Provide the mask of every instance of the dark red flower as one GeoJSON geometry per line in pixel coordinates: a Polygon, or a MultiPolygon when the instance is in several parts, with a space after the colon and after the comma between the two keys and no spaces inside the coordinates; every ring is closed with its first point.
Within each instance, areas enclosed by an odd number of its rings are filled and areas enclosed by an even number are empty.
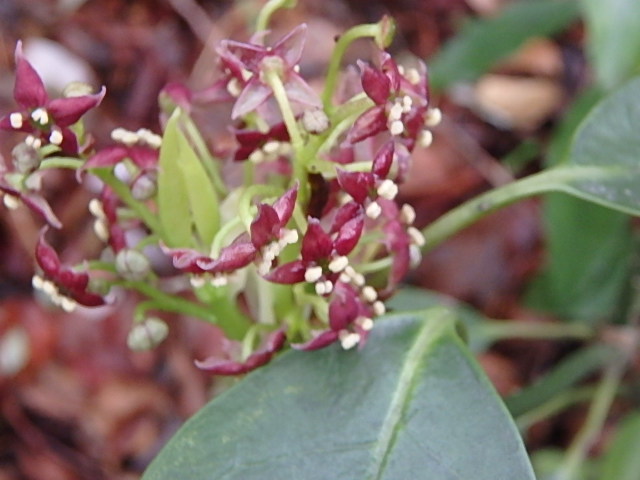
{"type": "Polygon", "coordinates": [[[54,303],[61,305],[66,310],[72,310],[76,303],[85,306],[93,307],[106,304],[103,297],[89,290],[89,273],[63,267],[56,252],[46,241],[45,237],[47,226],[41,230],[35,253],[36,260],[43,272],[44,278],[34,276],[34,286],[48,293],[54,303]]]}
{"type": "Polygon", "coordinates": [[[264,69],[277,69],[289,99],[294,102],[316,108],[321,108],[322,104],[314,91],[297,72],[297,65],[301,57],[305,39],[306,25],[302,24],[270,47],[266,47],[260,44],[239,42],[230,40],[223,41],[217,51],[225,68],[232,73],[234,79],[239,83],[241,90],[232,111],[232,118],[239,118],[257,109],[273,94],[272,89],[264,81],[264,69]]]}
{"type": "Polygon", "coordinates": [[[32,211],[44,220],[51,226],[58,229],[62,227],[62,224],[51,208],[49,204],[43,196],[34,191],[28,190],[22,191],[14,187],[3,178],[3,172],[0,170],[0,190],[4,195],[4,204],[13,208],[15,201],[20,201],[32,211]]]}
{"type": "Polygon", "coordinates": [[[78,139],[69,127],[75,123],[89,110],[97,106],[102,100],[106,91],[104,87],[97,94],[55,99],[50,100],[41,78],[23,54],[20,40],[15,49],[16,75],[14,90],[14,99],[22,109],[0,118],[0,128],[7,130],[20,131],[29,133],[44,143],[59,145],[63,152],[74,155],[78,153],[78,139]]]}
{"type": "Polygon", "coordinates": [[[246,373],[268,363],[277,352],[283,348],[286,340],[286,334],[281,330],[276,330],[269,335],[261,347],[252,354],[248,356],[246,360],[241,362],[215,357],[210,357],[201,361],[196,360],[195,363],[198,368],[217,375],[238,375],[246,373]]]}

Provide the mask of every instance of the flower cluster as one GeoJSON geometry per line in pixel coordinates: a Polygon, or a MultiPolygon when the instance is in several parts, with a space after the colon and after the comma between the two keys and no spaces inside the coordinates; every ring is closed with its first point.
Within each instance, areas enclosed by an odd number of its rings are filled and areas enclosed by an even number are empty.
{"type": "MultiPolygon", "coordinates": [[[[384,303],[413,264],[419,260],[424,237],[413,225],[416,215],[411,205],[396,203],[399,186],[408,173],[413,149],[431,143],[431,128],[439,122],[440,112],[431,106],[425,65],[402,68],[385,49],[390,22],[387,18],[367,30],[379,49],[370,62],[358,62],[359,80],[348,99],[335,91],[339,73],[330,68],[324,92],[316,92],[305,79],[299,67],[307,30],[304,24],[269,45],[269,32],[259,32],[247,43],[225,40],[218,47],[220,78],[203,91],[192,91],[184,85],[170,84],[161,94],[163,134],[159,135],[145,129],[132,132],[117,128],[111,136],[115,144],[97,150],[77,126],[83,114],[100,103],[105,91],[50,100],[37,73],[16,46],[16,102],[20,108],[0,119],[0,128],[27,133],[26,139],[14,149],[13,170],[0,172],[0,188],[9,207],[20,200],[54,227],[62,226],[38,191],[40,180],[47,168],[74,168],[80,178],[90,174],[101,181],[101,193],[89,203],[97,235],[106,245],[100,262],[85,262],[78,268],[65,267],[42,233],[35,253],[41,272],[33,283],[65,309],[106,304],[102,293],[117,285],[137,292],[141,298],[129,344],[134,350],[155,346],[168,334],[165,322],[148,311],[183,313],[218,324],[232,341],[224,355],[197,362],[198,367],[217,374],[241,374],[266,363],[287,344],[304,351],[322,348],[337,342],[345,349],[364,345],[377,317],[385,313],[384,303]],[[237,147],[213,154],[197,125],[190,113],[213,108],[228,113],[228,125],[220,131],[232,131],[237,147]],[[147,255],[151,247],[170,258],[173,270],[156,268],[147,255]],[[99,269],[99,279],[90,280],[99,269]]],[[[343,49],[337,49],[332,64],[338,66],[343,49]]]]}

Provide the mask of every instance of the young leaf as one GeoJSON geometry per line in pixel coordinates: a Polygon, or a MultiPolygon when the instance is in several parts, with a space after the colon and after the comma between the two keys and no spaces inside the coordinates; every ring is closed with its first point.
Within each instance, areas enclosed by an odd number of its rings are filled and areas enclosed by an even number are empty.
{"type": "Polygon", "coordinates": [[[186,186],[192,220],[200,239],[205,246],[210,246],[219,227],[219,203],[215,189],[206,170],[202,164],[202,160],[197,155],[182,131],[178,131],[178,143],[180,156],[179,167],[186,186]]]}
{"type": "Polygon", "coordinates": [[[593,62],[598,83],[603,87],[609,89],[620,84],[639,71],[640,63],[640,18],[637,0],[581,0],[588,32],[587,39],[587,47],[593,62]]]}
{"type": "Polygon", "coordinates": [[[192,224],[189,200],[189,189],[184,179],[180,165],[181,143],[181,135],[178,128],[179,109],[176,109],[167,123],[164,134],[159,156],[158,189],[157,197],[158,209],[158,215],[163,234],[163,241],[170,247],[192,247],[192,224]]]}
{"type": "Polygon", "coordinates": [[[337,347],[315,352],[288,352],[269,365],[252,374],[206,406],[181,429],[154,461],[143,476],[144,480],[266,479],[403,479],[414,478],[496,480],[533,480],[534,476],[521,441],[501,401],[475,361],[454,331],[454,323],[445,309],[434,309],[418,314],[388,317],[377,324],[366,347],[359,351],[345,351],[337,347]]]}
{"type": "Polygon", "coordinates": [[[473,22],[441,50],[439,54],[429,61],[430,83],[435,89],[441,89],[459,81],[470,81],[474,80],[491,68],[497,62],[512,53],[531,37],[551,35],[563,29],[576,18],[579,10],[576,1],[539,0],[534,2],[528,1],[521,1],[506,7],[498,17],[473,22]]]}

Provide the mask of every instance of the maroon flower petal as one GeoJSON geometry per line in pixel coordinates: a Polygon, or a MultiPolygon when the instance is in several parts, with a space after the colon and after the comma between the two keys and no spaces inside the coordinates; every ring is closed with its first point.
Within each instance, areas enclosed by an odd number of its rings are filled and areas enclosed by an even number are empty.
{"type": "Polygon", "coordinates": [[[375,106],[366,111],[357,119],[347,135],[347,140],[351,143],[356,143],[360,141],[384,131],[387,129],[387,119],[384,107],[382,106],[375,106]]]}
{"type": "Polygon", "coordinates": [[[87,162],[83,165],[83,169],[100,168],[113,167],[128,156],[128,148],[121,146],[110,146],[112,147],[107,147],[101,150],[87,160],[87,162]]]}
{"type": "Polygon", "coordinates": [[[26,59],[23,54],[22,46],[22,42],[18,41],[15,52],[16,72],[16,76],[14,88],[14,98],[18,104],[24,108],[31,109],[45,106],[48,101],[48,96],[44,85],[40,76],[26,59]]]}
{"type": "Polygon", "coordinates": [[[23,193],[0,180],[0,191],[4,193],[20,199],[30,210],[42,218],[51,226],[57,229],[61,228],[62,224],[51,208],[47,201],[41,195],[34,193],[23,193]]]}
{"type": "Polygon", "coordinates": [[[292,348],[299,350],[308,351],[316,350],[324,348],[328,346],[338,340],[339,336],[339,332],[332,330],[328,330],[321,333],[307,342],[300,344],[291,344],[292,348]]]}
{"type": "Polygon", "coordinates": [[[389,78],[390,82],[390,86],[391,92],[397,92],[400,88],[401,81],[402,77],[399,71],[398,67],[396,63],[388,52],[382,51],[380,57],[380,63],[382,72],[389,78]]]}
{"type": "Polygon", "coordinates": [[[310,107],[317,108],[322,108],[322,103],[317,93],[308,84],[304,79],[294,72],[291,72],[284,86],[288,98],[294,102],[310,107]]]}
{"type": "Polygon", "coordinates": [[[270,88],[262,83],[254,76],[243,90],[237,100],[232,110],[232,119],[236,119],[245,115],[255,110],[267,100],[272,94],[272,92],[270,88]]]}
{"type": "Polygon", "coordinates": [[[374,102],[377,105],[384,105],[390,96],[391,91],[390,87],[391,83],[388,77],[384,73],[377,69],[372,68],[370,65],[364,62],[358,62],[360,68],[362,73],[362,85],[365,92],[374,102]]]}
{"type": "Polygon", "coordinates": [[[303,23],[298,26],[293,30],[275,43],[272,48],[272,53],[283,58],[288,66],[292,67],[298,63],[302,55],[306,38],[307,25],[303,23]]]}
{"type": "Polygon", "coordinates": [[[250,228],[251,234],[251,240],[255,248],[258,250],[272,241],[277,238],[280,227],[280,220],[278,214],[274,208],[265,204],[258,204],[258,214],[251,224],[250,228]]]}
{"type": "Polygon", "coordinates": [[[337,168],[337,179],[341,188],[352,197],[357,203],[362,204],[368,198],[370,191],[375,187],[375,177],[369,172],[350,172],[337,168]]]}
{"type": "Polygon", "coordinates": [[[350,201],[342,205],[337,211],[334,218],[331,226],[330,233],[332,234],[340,230],[345,223],[354,218],[358,215],[362,213],[363,209],[362,206],[354,201],[350,201]]]}
{"type": "Polygon", "coordinates": [[[299,186],[297,182],[294,186],[287,191],[273,203],[273,208],[277,213],[279,220],[280,227],[284,227],[290,219],[293,213],[296,203],[299,186]]]}
{"type": "Polygon", "coordinates": [[[306,263],[301,260],[297,260],[279,266],[263,277],[270,282],[281,284],[293,284],[302,282],[305,278],[306,267],[306,263]]]}
{"type": "Polygon", "coordinates": [[[61,127],[69,126],[75,123],[89,110],[100,104],[106,93],[106,89],[103,85],[99,93],[90,95],[55,99],[49,102],[47,106],[47,110],[53,119],[55,124],[61,127]]]}
{"type": "Polygon", "coordinates": [[[204,256],[196,260],[196,265],[204,271],[215,273],[230,273],[246,266],[256,259],[257,252],[256,248],[251,242],[246,240],[244,234],[230,245],[222,249],[218,258],[214,259],[204,256]]]}
{"type": "Polygon", "coordinates": [[[330,256],[333,249],[333,243],[331,238],[322,228],[318,219],[313,218],[309,218],[308,227],[302,242],[301,252],[302,260],[306,262],[315,261],[327,258],[330,256]]]}
{"type": "Polygon", "coordinates": [[[357,296],[353,289],[338,281],[334,290],[331,303],[329,305],[329,324],[332,330],[337,331],[343,330],[353,323],[357,317],[359,312],[357,296]]]}
{"type": "Polygon", "coordinates": [[[348,255],[356,246],[362,234],[364,223],[364,215],[360,213],[360,215],[350,220],[343,225],[338,232],[338,234],[334,242],[334,248],[339,255],[348,255]]]}
{"type": "Polygon", "coordinates": [[[36,261],[43,271],[45,275],[53,279],[57,278],[60,272],[61,263],[57,254],[53,248],[48,243],[45,238],[45,235],[48,229],[45,226],[41,231],[36,246],[35,255],[36,261]]]}
{"type": "Polygon", "coordinates": [[[381,147],[375,155],[373,162],[372,171],[374,174],[381,178],[386,178],[389,172],[392,165],[394,152],[394,141],[388,141],[381,147]]]}

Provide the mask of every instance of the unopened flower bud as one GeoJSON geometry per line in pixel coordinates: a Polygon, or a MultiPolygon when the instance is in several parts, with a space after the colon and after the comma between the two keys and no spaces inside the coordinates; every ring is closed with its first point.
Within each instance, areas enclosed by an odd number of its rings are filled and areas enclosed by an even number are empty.
{"type": "Polygon", "coordinates": [[[313,134],[317,134],[321,133],[325,131],[329,128],[329,119],[325,112],[319,108],[314,109],[308,109],[304,111],[302,118],[302,124],[306,131],[313,134]]]}
{"type": "Polygon", "coordinates": [[[127,339],[127,344],[131,350],[138,351],[149,350],[160,344],[167,336],[169,330],[167,324],[162,320],[156,317],[151,317],[136,325],[131,329],[127,339]]]}
{"type": "Polygon", "coordinates": [[[137,250],[129,249],[123,249],[116,255],[115,264],[117,272],[125,279],[133,281],[138,281],[144,279],[149,273],[151,269],[150,263],[146,256],[137,250]]]}
{"type": "Polygon", "coordinates": [[[41,162],[41,157],[37,150],[31,145],[24,143],[19,143],[12,149],[12,157],[13,163],[17,171],[24,174],[32,172],[38,168],[41,162]]]}
{"type": "Polygon", "coordinates": [[[389,16],[385,14],[378,23],[379,28],[377,33],[374,39],[376,44],[380,49],[385,50],[392,42],[395,34],[396,26],[395,21],[389,16]]]}
{"type": "Polygon", "coordinates": [[[147,174],[143,174],[138,177],[133,183],[131,187],[132,196],[138,200],[146,200],[154,196],[157,190],[156,180],[153,175],[147,174]]]}

